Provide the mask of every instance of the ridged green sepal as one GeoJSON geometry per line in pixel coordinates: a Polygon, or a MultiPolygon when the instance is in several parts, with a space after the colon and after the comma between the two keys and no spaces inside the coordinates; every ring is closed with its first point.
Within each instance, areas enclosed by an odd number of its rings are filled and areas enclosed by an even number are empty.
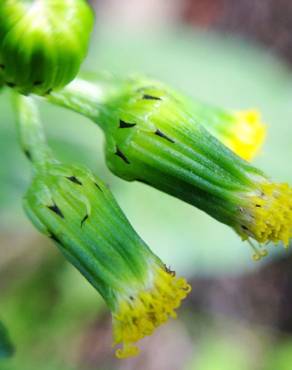
{"type": "Polygon", "coordinates": [[[217,219],[230,225],[234,224],[240,201],[240,194],[253,186],[253,178],[261,176],[261,172],[234,154],[206,130],[191,114],[188,103],[182,96],[158,83],[146,80],[135,84],[130,81],[124,88],[117,97],[110,100],[100,113],[98,120],[106,133],[106,157],[109,168],[117,175],[129,181],[138,180],[152,185],[194,205],[207,212],[217,219]]]}

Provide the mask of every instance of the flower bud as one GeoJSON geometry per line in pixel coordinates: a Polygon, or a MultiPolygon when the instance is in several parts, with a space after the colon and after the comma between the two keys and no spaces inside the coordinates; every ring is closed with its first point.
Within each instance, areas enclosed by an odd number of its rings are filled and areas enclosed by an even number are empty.
{"type": "MultiPolygon", "coordinates": [[[[124,179],[142,181],[177,197],[202,209],[218,220],[230,226],[245,240],[255,239],[261,246],[271,241],[275,243],[280,241],[287,247],[292,236],[292,189],[286,184],[273,184],[266,175],[234,154],[214,137],[203,127],[192,113],[183,97],[160,84],[147,80],[140,87],[129,84],[120,95],[110,102],[99,118],[101,125],[105,130],[107,143],[106,148],[107,163],[113,172],[124,179]]],[[[265,249],[258,251],[254,245],[254,258],[258,259],[267,253],[265,249]]]]}
{"type": "Polygon", "coordinates": [[[20,145],[34,167],[34,178],[24,198],[24,208],[34,225],[55,242],[67,260],[72,263],[99,292],[111,310],[113,317],[114,345],[122,346],[115,352],[120,359],[139,353],[135,343],[147,335],[151,335],[156,328],[175,315],[175,310],[190,291],[190,287],[184,279],[175,276],[148,247],[132,228],[107,187],[86,168],[61,164],[53,156],[47,145],[37,110],[32,98],[16,94],[15,105],[18,116],[17,125],[20,145]]]}
{"type": "Polygon", "coordinates": [[[62,253],[85,277],[100,293],[111,310],[113,319],[114,345],[122,346],[116,353],[119,359],[138,354],[138,349],[134,344],[147,335],[151,335],[155,329],[171,317],[176,317],[175,310],[190,291],[190,287],[184,279],[176,277],[174,273],[165,267],[159,258],[154,255],[133,229],[117,204],[108,188],[86,168],[55,163],[50,163],[45,167],[38,169],[31,185],[24,199],[24,207],[33,224],[56,243],[62,253]]]}
{"type": "MultiPolygon", "coordinates": [[[[92,119],[103,129],[106,137],[105,153],[108,166],[114,174],[128,181],[141,181],[187,202],[206,212],[217,220],[230,226],[245,240],[249,241],[255,251],[253,259],[258,259],[267,253],[265,249],[259,249],[251,243],[253,239],[259,243],[260,247],[270,242],[282,242],[287,247],[292,236],[292,189],[286,184],[273,183],[264,173],[236,155],[210,133],[216,127],[220,127],[224,114],[215,122],[214,115],[210,129],[206,130],[208,120],[213,113],[207,114],[207,107],[197,114],[196,110],[188,99],[159,82],[146,79],[130,79],[116,87],[115,91],[105,94],[87,88],[85,92],[75,87],[79,80],[74,81],[72,87],[68,86],[63,91],[52,96],[51,100],[78,111],[92,119]]],[[[258,118],[256,113],[237,113],[232,117],[227,115],[228,119],[235,122],[234,127],[249,124],[258,126],[258,118]]],[[[241,134],[233,143],[239,140],[243,140],[241,134]]]]}
{"type": "Polygon", "coordinates": [[[26,94],[30,93],[45,94],[56,88],[63,87],[75,77],[86,55],[94,18],[92,10],[86,0],[2,0],[0,4],[0,74],[7,85],[16,89],[20,92],[26,94]]]}
{"type": "MultiPolygon", "coordinates": [[[[266,126],[262,123],[260,114],[257,110],[237,111],[232,111],[214,106],[186,97],[180,96],[176,92],[177,100],[183,100],[185,108],[196,121],[203,126],[215,137],[240,157],[246,160],[252,160],[260,150],[263,144],[266,134],[266,126]]],[[[81,113],[94,120],[100,124],[99,117],[100,113],[104,110],[104,104],[108,101],[115,98],[124,89],[127,84],[127,80],[120,80],[109,75],[92,75],[91,80],[85,79],[77,78],[65,88],[48,96],[49,101],[81,113]]],[[[141,83],[141,79],[134,76],[131,80],[132,85],[141,83]]],[[[144,100],[151,100],[151,97],[146,94],[144,100]]],[[[153,86],[157,86],[157,82],[153,82],[153,86]]]]}

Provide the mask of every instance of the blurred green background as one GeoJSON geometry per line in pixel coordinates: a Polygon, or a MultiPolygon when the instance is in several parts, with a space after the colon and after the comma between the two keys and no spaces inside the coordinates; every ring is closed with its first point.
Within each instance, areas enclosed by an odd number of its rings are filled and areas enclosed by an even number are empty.
{"type": "MultiPolygon", "coordinates": [[[[190,279],[194,291],[180,310],[179,319],[169,323],[150,338],[144,339],[142,355],[138,358],[121,361],[114,359],[111,343],[111,328],[110,315],[97,293],[63,258],[52,243],[38,234],[25,217],[21,205],[21,198],[30,178],[30,167],[18,148],[9,91],[4,89],[0,97],[1,122],[0,127],[0,219],[0,318],[8,328],[10,337],[16,347],[16,354],[10,359],[0,360],[0,370],[231,370],[290,370],[292,366],[292,259],[289,252],[271,247],[270,256],[260,263],[253,263],[247,243],[242,243],[230,229],[190,206],[141,184],[124,182],[113,176],[106,168],[103,155],[103,137],[101,131],[87,119],[44,102],[40,103],[42,116],[50,143],[61,160],[85,164],[108,183],[130,221],[142,237],[169,266],[190,279]]],[[[232,6],[241,9],[243,2],[238,0],[230,5],[228,1],[130,1],[96,1],[97,22],[88,57],[83,67],[84,71],[106,70],[123,75],[136,72],[153,76],[194,97],[232,109],[259,108],[268,127],[268,137],[262,152],[254,162],[276,180],[292,182],[292,79],[290,61],[284,47],[279,51],[273,38],[262,38],[251,30],[245,36],[243,23],[248,21],[239,17],[237,29],[229,26],[227,14],[232,6]]],[[[273,19],[262,18],[261,10],[252,8],[261,21],[273,28],[273,19]]],[[[284,1],[279,7],[284,21],[289,15],[284,1]]]]}

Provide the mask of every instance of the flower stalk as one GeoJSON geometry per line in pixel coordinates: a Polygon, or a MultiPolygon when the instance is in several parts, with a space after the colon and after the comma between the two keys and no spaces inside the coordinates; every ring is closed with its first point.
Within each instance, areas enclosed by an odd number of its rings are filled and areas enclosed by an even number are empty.
{"type": "Polygon", "coordinates": [[[32,98],[15,93],[13,93],[13,101],[15,109],[17,113],[16,120],[16,126],[19,142],[20,145],[26,157],[30,160],[34,167],[45,166],[47,163],[54,162],[53,154],[47,144],[44,132],[41,124],[38,110],[32,98]]]}

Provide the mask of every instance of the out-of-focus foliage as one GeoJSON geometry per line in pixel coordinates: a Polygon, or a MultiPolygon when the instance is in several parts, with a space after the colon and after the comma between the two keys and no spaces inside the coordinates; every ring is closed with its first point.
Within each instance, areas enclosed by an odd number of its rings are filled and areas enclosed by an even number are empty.
{"type": "Polygon", "coordinates": [[[10,357],[12,354],[14,350],[9,337],[8,334],[7,330],[1,322],[0,323],[0,359],[3,358],[10,357]]]}
{"type": "MultiPolygon", "coordinates": [[[[18,263],[18,267],[22,270],[18,275],[18,279],[9,284],[0,299],[1,312],[5,312],[5,320],[8,324],[14,339],[17,344],[17,351],[11,359],[0,362],[0,370],[32,370],[36,369],[47,370],[71,369],[64,362],[66,358],[70,358],[77,350],[82,340],[82,332],[90,322],[93,322],[98,312],[102,313],[103,307],[102,301],[96,292],[72,267],[67,264],[55,253],[44,253],[36,266],[32,267],[24,263],[18,263]]],[[[38,242],[34,247],[41,247],[38,242]]]]}

